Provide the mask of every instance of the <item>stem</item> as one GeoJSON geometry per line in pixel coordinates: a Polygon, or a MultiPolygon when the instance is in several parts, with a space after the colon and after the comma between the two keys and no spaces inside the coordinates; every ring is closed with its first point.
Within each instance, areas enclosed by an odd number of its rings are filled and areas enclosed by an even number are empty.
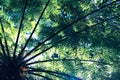
{"type": "Polygon", "coordinates": [[[110,5],[111,5],[117,2],[119,0],[115,0],[117,1],[114,1],[111,3],[101,7],[101,8],[95,10],[87,14],[82,17],[81,17],[69,24],[65,26],[59,30],[54,33],[49,37],[43,41],[41,42],[36,46],[29,52],[27,53],[26,57],[32,53],[34,51],[40,46],[53,37],[62,31],[69,27],[72,27],[70,26],[85,18],[88,16],[89,16],[107,7],[110,5]]]}
{"type": "Polygon", "coordinates": [[[15,48],[13,54],[13,58],[15,58],[16,52],[17,47],[20,34],[21,30],[24,17],[25,13],[25,11],[27,4],[28,0],[25,0],[25,3],[23,11],[22,16],[20,23],[18,32],[16,42],[15,44],[15,48]]]}
{"type": "Polygon", "coordinates": [[[1,60],[4,56],[5,55],[0,52],[0,58],[1,60]]]}
{"type": "Polygon", "coordinates": [[[57,43],[53,45],[39,53],[35,55],[24,61],[19,64],[21,65],[28,62],[29,61],[40,55],[45,52],[57,45],[57,44],[62,42],[66,40],[68,38],[65,38],[61,40],[57,43]]]}
{"type": "Polygon", "coordinates": [[[2,43],[1,36],[0,39],[0,44],[2,51],[3,54],[6,58],[6,55],[4,47],[2,43]]]}
{"type": "Polygon", "coordinates": [[[36,73],[30,72],[27,73],[30,74],[37,76],[42,77],[45,79],[50,80],[54,80],[49,78],[50,77],[47,77],[36,73]]]}
{"type": "Polygon", "coordinates": [[[76,58],[77,59],[66,59],[62,58],[64,59],[53,59],[40,61],[37,61],[26,64],[26,66],[35,64],[40,63],[48,62],[52,62],[65,61],[76,61],[87,62],[100,63],[107,65],[113,65],[108,63],[98,61],[92,60],[84,60],[76,58]]]}
{"type": "Polygon", "coordinates": [[[111,18],[103,20],[103,21],[90,26],[88,26],[84,29],[76,32],[77,33],[75,34],[80,33],[84,31],[94,27],[95,26],[99,25],[107,21],[109,21],[113,19],[118,18],[119,14],[118,16],[115,16],[111,18]]]}
{"type": "MultiPolygon", "coordinates": [[[[105,22],[106,21],[116,18],[116,16],[113,17],[109,19],[107,19],[101,22],[95,24],[91,26],[87,27],[84,29],[77,32],[76,31],[77,34],[82,32],[88,29],[90,29],[90,28],[100,24],[105,22]]],[[[54,45],[41,52],[36,55],[25,61],[23,62],[26,62],[36,57],[45,52],[53,47],[54,47],[54,45]]],[[[24,56],[26,57],[23,57],[24,60],[27,56],[24,56]]],[[[67,39],[69,37],[64,38],[67,39]]],[[[57,44],[58,44],[58,43],[57,42],[57,44]]]]}
{"type": "Polygon", "coordinates": [[[2,23],[1,21],[1,25],[4,38],[5,42],[6,49],[8,57],[9,56],[10,58],[10,52],[9,51],[7,42],[5,33],[4,28],[2,23]]]}
{"type": "MultiPolygon", "coordinates": [[[[49,74],[58,78],[65,80],[65,78],[63,76],[54,74],[52,73],[46,73],[49,74]]],[[[30,73],[34,73],[34,71],[30,70],[26,72],[30,73]]],[[[45,73],[45,72],[44,71],[44,73],[45,73]]],[[[38,74],[37,73],[37,75],[38,75],[38,74]]],[[[53,80],[53,79],[52,78],[52,80],[53,80]]]]}
{"type": "Polygon", "coordinates": [[[69,79],[71,78],[77,80],[83,80],[81,79],[76,77],[62,72],[56,71],[58,72],[48,70],[40,69],[41,68],[37,69],[34,68],[29,67],[27,68],[32,69],[27,71],[38,72],[44,72],[50,74],[52,73],[53,74],[61,75],[69,79]]]}
{"type": "MultiPolygon", "coordinates": [[[[27,40],[24,46],[19,54],[19,56],[17,57],[19,57],[24,54],[24,51],[27,45],[31,38],[37,27],[39,23],[39,22],[41,19],[48,5],[50,1],[51,0],[48,0],[48,1],[45,6],[37,22],[35,25],[35,26],[31,34],[27,40]]],[[[29,55],[28,53],[27,55],[29,55]]]]}
{"type": "Polygon", "coordinates": [[[29,80],[29,78],[25,76],[23,77],[27,80],[29,80]]]}

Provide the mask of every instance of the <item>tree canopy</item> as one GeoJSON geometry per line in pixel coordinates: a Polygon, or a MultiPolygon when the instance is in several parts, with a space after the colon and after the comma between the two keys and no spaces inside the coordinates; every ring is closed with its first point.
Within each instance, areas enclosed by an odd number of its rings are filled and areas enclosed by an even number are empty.
{"type": "Polygon", "coordinates": [[[17,80],[15,79],[22,80],[39,80],[37,79],[44,80],[42,79],[49,80],[119,80],[120,78],[120,20],[120,0],[0,0],[0,80],[17,80]]]}

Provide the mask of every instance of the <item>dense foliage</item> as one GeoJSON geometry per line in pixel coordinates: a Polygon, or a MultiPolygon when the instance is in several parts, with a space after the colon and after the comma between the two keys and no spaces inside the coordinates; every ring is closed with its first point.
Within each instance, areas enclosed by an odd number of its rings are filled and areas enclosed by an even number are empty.
{"type": "Polygon", "coordinates": [[[36,80],[34,79],[47,80],[119,80],[120,78],[120,38],[120,0],[0,0],[0,58],[0,80],[36,80]]]}

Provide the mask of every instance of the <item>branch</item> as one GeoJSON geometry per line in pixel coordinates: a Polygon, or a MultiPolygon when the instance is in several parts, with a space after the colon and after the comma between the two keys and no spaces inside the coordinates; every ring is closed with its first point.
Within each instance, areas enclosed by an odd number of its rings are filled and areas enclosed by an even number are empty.
{"type": "Polygon", "coordinates": [[[5,55],[1,53],[1,50],[0,53],[0,58],[1,60],[4,56],[5,55]]]}
{"type": "Polygon", "coordinates": [[[25,76],[24,75],[25,80],[29,80],[29,78],[25,76]]]}
{"type": "Polygon", "coordinates": [[[51,79],[48,77],[35,73],[31,72],[26,72],[29,74],[35,75],[36,76],[43,77],[45,79],[50,80],[54,80],[52,79],[51,79]]]}
{"type": "MultiPolygon", "coordinates": [[[[91,26],[87,27],[84,29],[77,32],[75,33],[80,33],[95,26],[105,22],[106,21],[108,21],[116,18],[118,16],[114,16],[114,17],[107,19],[101,22],[95,24],[91,26]]],[[[50,47],[43,51],[32,57],[25,61],[23,62],[25,63],[29,61],[30,60],[31,60],[36,57],[45,52],[53,47],[54,47],[54,45],[50,47]]],[[[24,56],[22,60],[26,58],[28,56],[27,54],[25,57],[24,56]]],[[[68,39],[68,37],[64,38],[67,39],[68,39]]],[[[60,43],[56,43],[56,45],[58,44],[60,43]]]]}
{"type": "Polygon", "coordinates": [[[93,11],[87,14],[82,17],[81,17],[69,24],[65,26],[59,30],[54,33],[49,37],[43,41],[41,42],[36,46],[29,52],[28,52],[26,56],[30,55],[33,51],[34,51],[40,46],[53,37],[62,31],[69,27],[72,27],[70,26],[85,18],[88,16],[89,16],[107,7],[110,5],[111,5],[117,2],[118,0],[114,1],[112,3],[105,5],[100,8],[93,11]]]}
{"type": "MultiPolygon", "coordinates": [[[[51,0],[48,0],[48,1],[45,6],[37,22],[35,25],[35,26],[31,34],[27,40],[24,46],[19,54],[19,56],[17,57],[19,57],[24,54],[24,51],[27,45],[31,38],[37,27],[39,23],[39,22],[41,19],[48,5],[50,1],[51,0]]],[[[27,53],[27,55],[28,55],[28,54],[27,53]]]]}
{"type": "Polygon", "coordinates": [[[21,30],[24,17],[25,13],[25,11],[27,4],[28,0],[25,0],[25,3],[23,11],[22,16],[20,23],[18,32],[16,41],[15,46],[15,48],[13,54],[13,58],[15,58],[16,51],[17,47],[20,34],[21,30]]]}
{"type": "Polygon", "coordinates": [[[40,63],[49,62],[53,62],[66,61],[77,61],[80,62],[78,61],[83,62],[88,62],[99,63],[107,65],[112,65],[112,64],[99,61],[91,60],[84,60],[76,58],[74,59],[68,59],[62,58],[64,59],[53,59],[40,61],[30,62],[32,63],[27,63],[26,66],[40,63]]]}
{"type": "Polygon", "coordinates": [[[60,43],[66,40],[68,38],[65,38],[61,40],[55,44],[46,49],[39,53],[33,56],[26,60],[21,62],[20,65],[21,65],[28,62],[29,61],[40,55],[49,50],[55,46],[59,43],[60,43]]]}
{"type": "MultiPolygon", "coordinates": [[[[65,80],[65,78],[63,76],[54,74],[52,73],[46,73],[49,74],[58,78],[65,80]]],[[[32,70],[28,70],[27,73],[29,74],[30,73],[34,73],[34,71],[32,70]]],[[[37,74],[39,76],[36,72],[35,74],[37,74]]],[[[45,72],[44,71],[44,73],[45,73],[45,72]]],[[[40,74],[40,76],[41,76],[41,75],[40,74]]],[[[43,77],[44,77],[44,76],[43,75],[43,77]]],[[[46,77],[46,76],[45,75],[45,77],[46,77]]],[[[52,80],[53,80],[53,79],[52,78],[52,80]]]]}
{"type": "Polygon", "coordinates": [[[106,19],[100,22],[90,26],[88,26],[84,29],[76,32],[77,33],[75,34],[80,33],[89,29],[93,28],[93,27],[101,24],[107,21],[109,21],[113,19],[118,18],[118,16],[120,16],[120,15],[117,16],[115,16],[108,19],[106,19]]]}
{"type": "Polygon", "coordinates": [[[0,44],[2,51],[3,54],[6,58],[6,53],[4,48],[4,44],[3,46],[1,38],[0,36],[0,44]]]}
{"type": "Polygon", "coordinates": [[[77,80],[83,80],[81,79],[76,77],[62,72],[56,71],[58,72],[48,70],[40,69],[41,68],[37,69],[34,68],[29,67],[27,68],[32,69],[27,71],[34,72],[44,72],[50,74],[52,73],[53,74],[61,75],[69,79],[72,79],[70,78],[77,80]]]}
{"type": "Polygon", "coordinates": [[[2,23],[1,21],[2,32],[4,37],[5,43],[7,54],[9,56],[10,56],[10,52],[9,51],[7,42],[5,33],[4,28],[2,23]]]}

